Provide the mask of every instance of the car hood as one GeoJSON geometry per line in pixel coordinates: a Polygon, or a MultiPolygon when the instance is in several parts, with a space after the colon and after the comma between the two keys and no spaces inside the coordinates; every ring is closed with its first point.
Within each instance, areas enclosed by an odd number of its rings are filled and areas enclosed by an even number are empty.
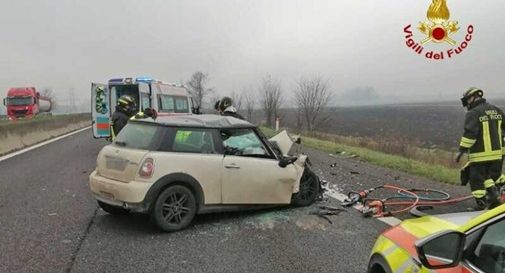
{"type": "Polygon", "coordinates": [[[283,155],[290,155],[290,152],[294,144],[299,143],[300,141],[300,136],[289,136],[286,130],[284,130],[279,133],[273,137],[269,139],[270,142],[275,143],[276,143],[283,155]]]}
{"type": "Polygon", "coordinates": [[[466,212],[435,215],[426,216],[418,218],[406,220],[399,224],[398,228],[402,228],[414,236],[418,238],[422,238],[443,230],[456,230],[473,219],[479,216],[486,211],[479,211],[477,212],[466,212]]]}

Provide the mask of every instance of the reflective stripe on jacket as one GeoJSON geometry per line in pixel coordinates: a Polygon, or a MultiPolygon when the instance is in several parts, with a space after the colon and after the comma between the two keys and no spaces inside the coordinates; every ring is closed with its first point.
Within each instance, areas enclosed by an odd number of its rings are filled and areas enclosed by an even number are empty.
{"type": "Polygon", "coordinates": [[[469,153],[469,162],[481,162],[497,160],[501,160],[505,150],[503,146],[503,133],[505,126],[503,122],[503,111],[497,107],[487,103],[485,99],[481,99],[473,104],[473,107],[466,113],[464,132],[460,142],[460,151],[467,152],[469,153]]]}

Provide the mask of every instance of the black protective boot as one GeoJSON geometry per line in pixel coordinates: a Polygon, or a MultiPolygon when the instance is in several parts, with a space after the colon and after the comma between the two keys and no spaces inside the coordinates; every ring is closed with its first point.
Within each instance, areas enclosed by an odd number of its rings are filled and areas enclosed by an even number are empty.
{"type": "Polygon", "coordinates": [[[476,206],[466,209],[469,211],[478,211],[485,210],[487,207],[486,197],[481,197],[483,198],[475,198],[476,204],[476,206]]]}
{"type": "Polygon", "coordinates": [[[487,193],[487,197],[488,209],[493,209],[502,204],[501,200],[501,196],[499,194],[498,189],[494,186],[486,189],[487,193]]]}

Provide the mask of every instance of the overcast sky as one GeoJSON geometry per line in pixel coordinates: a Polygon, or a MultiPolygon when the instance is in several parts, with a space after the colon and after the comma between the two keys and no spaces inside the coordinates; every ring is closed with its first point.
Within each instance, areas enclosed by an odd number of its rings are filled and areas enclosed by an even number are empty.
{"type": "MultiPolygon", "coordinates": [[[[281,81],[286,97],[292,92],[295,81],[301,77],[319,75],[329,80],[336,94],[349,94],[351,90],[369,90],[371,86],[378,97],[402,100],[438,99],[457,100],[467,86],[480,86],[490,97],[505,96],[504,16],[505,0],[447,0],[452,20],[458,20],[461,30],[451,37],[461,43],[469,23],[475,27],[472,41],[462,54],[451,59],[435,62],[418,55],[406,47],[403,28],[410,23],[417,42],[425,37],[416,29],[418,22],[426,20],[426,11],[432,0],[354,0],[304,1],[286,0],[244,1],[92,0],[73,1],[69,0],[1,0],[0,29],[2,40],[0,44],[0,89],[3,94],[12,86],[54,87],[60,98],[66,99],[66,91],[73,87],[78,99],[88,101],[91,81],[104,82],[111,77],[147,75],[169,82],[186,81],[194,71],[200,70],[209,73],[211,85],[223,95],[246,88],[256,88],[267,73],[281,81]]],[[[425,50],[447,50],[452,46],[427,44],[425,50]]],[[[339,95],[335,103],[345,106],[347,97],[339,95]]],[[[354,92],[366,95],[370,92],[354,92]]]]}

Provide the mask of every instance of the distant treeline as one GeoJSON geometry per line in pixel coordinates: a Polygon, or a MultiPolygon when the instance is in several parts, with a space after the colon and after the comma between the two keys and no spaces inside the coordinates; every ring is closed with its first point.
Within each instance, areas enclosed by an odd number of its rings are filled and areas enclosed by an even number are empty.
{"type": "MultiPolygon", "coordinates": [[[[379,106],[347,107],[333,107],[324,109],[323,114],[326,118],[316,127],[318,132],[344,136],[366,137],[383,141],[397,141],[401,139],[402,143],[409,143],[416,146],[426,148],[437,148],[452,151],[458,148],[460,138],[463,131],[463,125],[465,113],[465,109],[456,103],[451,104],[445,103],[422,104],[418,104],[379,106]]],[[[280,110],[281,127],[288,127],[294,131],[307,132],[306,128],[300,127],[299,116],[299,111],[293,108],[280,110]]],[[[256,123],[262,123],[263,117],[261,111],[257,110],[254,114],[252,121],[256,123]]],[[[505,102],[501,101],[490,101],[505,110],[505,102]]]]}

